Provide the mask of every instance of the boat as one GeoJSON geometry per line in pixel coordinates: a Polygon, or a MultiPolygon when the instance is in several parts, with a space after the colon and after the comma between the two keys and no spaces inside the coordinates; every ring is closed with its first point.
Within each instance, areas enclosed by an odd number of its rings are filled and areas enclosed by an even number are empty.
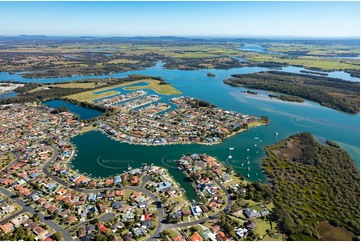
{"type": "Polygon", "coordinates": [[[262,142],[262,140],[259,140],[259,142],[262,142]]]}
{"type": "Polygon", "coordinates": [[[260,138],[258,137],[254,137],[255,140],[258,140],[260,138]]]}
{"type": "Polygon", "coordinates": [[[232,147],[230,147],[229,150],[234,150],[234,148],[232,147]]]}
{"type": "Polygon", "coordinates": [[[276,132],[275,135],[278,136],[278,132],[276,132]]]}
{"type": "Polygon", "coordinates": [[[247,158],[248,159],[249,159],[248,155],[247,158]]]}
{"type": "Polygon", "coordinates": [[[248,161],[247,164],[250,164],[250,161],[248,161]]]}
{"type": "Polygon", "coordinates": [[[247,175],[248,179],[250,176],[249,172],[247,175]]]}
{"type": "Polygon", "coordinates": [[[255,152],[258,154],[258,151],[255,152]]]}
{"type": "Polygon", "coordinates": [[[182,170],[182,168],[181,167],[177,167],[178,170],[182,170]]]}
{"type": "Polygon", "coordinates": [[[244,163],[242,163],[242,166],[244,166],[244,163]]]}
{"type": "Polygon", "coordinates": [[[232,159],[232,156],[230,155],[229,154],[228,159],[232,159]]]}
{"type": "Polygon", "coordinates": [[[258,176],[258,173],[256,173],[256,176],[258,176]]]}
{"type": "Polygon", "coordinates": [[[253,145],[256,147],[257,145],[258,144],[253,145]]]}
{"type": "Polygon", "coordinates": [[[247,149],[248,152],[250,149],[247,149]]]}
{"type": "Polygon", "coordinates": [[[248,170],[250,170],[250,167],[248,167],[248,170]]]}

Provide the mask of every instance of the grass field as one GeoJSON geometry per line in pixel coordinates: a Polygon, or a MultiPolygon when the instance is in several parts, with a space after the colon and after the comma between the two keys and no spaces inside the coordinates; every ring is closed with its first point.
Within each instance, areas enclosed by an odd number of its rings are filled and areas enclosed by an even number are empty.
{"type": "Polygon", "coordinates": [[[0,157],[0,169],[4,168],[7,165],[14,161],[15,161],[16,157],[13,155],[9,153],[10,154],[1,154],[0,157]]]}
{"type": "Polygon", "coordinates": [[[172,95],[183,94],[178,90],[176,89],[171,85],[170,84],[160,85],[158,81],[151,79],[145,79],[147,80],[142,80],[148,83],[150,85],[144,86],[137,86],[125,87],[125,90],[131,90],[148,89],[152,89],[158,93],[160,94],[167,95],[172,95]]]}
{"type": "Polygon", "coordinates": [[[126,90],[150,89],[152,89],[158,93],[160,94],[167,95],[181,94],[181,92],[176,89],[171,85],[168,84],[164,85],[160,85],[158,81],[151,79],[141,79],[143,80],[139,80],[120,84],[97,89],[84,92],[70,95],[65,97],[76,100],[82,102],[86,102],[91,103],[93,100],[117,94],[120,92],[108,90],[109,91],[98,94],[94,94],[94,92],[97,92],[105,90],[112,89],[118,87],[124,87],[129,85],[138,83],[142,82],[146,82],[150,85],[144,86],[134,86],[126,88],[126,90]]]}
{"type": "Polygon", "coordinates": [[[277,56],[265,54],[266,55],[258,54],[250,54],[245,58],[250,61],[261,62],[269,62],[286,63],[290,65],[298,65],[303,66],[306,68],[318,68],[324,70],[333,70],[356,69],[360,69],[359,64],[356,64],[354,60],[350,61],[344,60],[344,62],[340,62],[339,59],[330,59],[310,57],[288,58],[282,58],[277,56]]]}
{"type": "Polygon", "coordinates": [[[95,88],[97,86],[95,82],[83,83],[76,82],[73,82],[69,83],[60,84],[50,85],[43,85],[34,89],[28,92],[42,91],[40,90],[44,90],[42,89],[52,87],[67,88],[85,88],[83,89],[91,88],[95,88]]]}

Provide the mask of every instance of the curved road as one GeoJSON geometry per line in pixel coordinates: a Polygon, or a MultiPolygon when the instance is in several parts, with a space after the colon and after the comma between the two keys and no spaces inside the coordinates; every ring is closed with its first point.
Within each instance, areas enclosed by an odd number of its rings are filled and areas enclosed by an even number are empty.
{"type": "MultiPolygon", "coordinates": [[[[72,186],[67,182],[54,175],[49,172],[48,168],[49,164],[55,160],[59,153],[58,148],[54,146],[50,146],[54,151],[53,157],[46,162],[42,168],[43,173],[63,186],[80,193],[99,193],[104,191],[105,189],[109,190],[120,189],[112,187],[110,188],[92,189],[86,189],[72,186]]],[[[153,233],[147,240],[150,241],[154,241],[158,237],[159,233],[165,229],[172,228],[178,228],[192,226],[196,225],[202,222],[206,222],[212,219],[208,217],[200,219],[195,221],[176,224],[166,224],[163,222],[164,218],[164,212],[163,208],[157,208],[158,216],[158,225],[156,229],[153,233]]],[[[158,197],[149,191],[144,188],[146,182],[150,180],[150,176],[146,175],[142,177],[142,182],[141,186],[137,187],[131,186],[123,186],[122,189],[126,190],[142,192],[144,194],[148,196],[155,202],[161,202],[158,197]]],[[[213,179],[226,195],[227,196],[226,205],[223,211],[225,212],[230,210],[231,206],[231,200],[226,188],[222,185],[218,179],[215,178],[213,179]]],[[[204,163],[198,164],[204,168],[204,163]]],[[[217,213],[211,216],[216,216],[220,214],[217,213]]]]}

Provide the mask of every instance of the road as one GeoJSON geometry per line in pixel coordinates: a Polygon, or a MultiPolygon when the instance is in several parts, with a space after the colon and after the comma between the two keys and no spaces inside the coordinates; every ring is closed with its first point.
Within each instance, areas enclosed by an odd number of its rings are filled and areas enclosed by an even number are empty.
{"type": "MultiPolygon", "coordinates": [[[[51,147],[54,151],[54,156],[50,160],[46,162],[42,168],[43,173],[58,183],[70,189],[80,193],[99,193],[104,192],[105,188],[97,189],[87,189],[71,186],[70,184],[56,176],[55,176],[49,172],[48,167],[51,162],[53,162],[56,157],[59,153],[58,149],[56,147],[52,146],[51,147]]],[[[142,193],[150,197],[153,201],[154,202],[160,202],[160,200],[152,193],[144,188],[146,182],[150,180],[150,176],[146,175],[142,177],[142,182],[141,186],[137,187],[133,186],[123,186],[122,189],[124,190],[137,191],[142,193]]],[[[164,212],[162,208],[157,208],[158,216],[158,225],[156,229],[153,233],[149,238],[148,240],[155,240],[153,239],[159,235],[159,234],[163,229],[164,212]]],[[[115,187],[110,187],[112,188],[106,188],[108,190],[120,189],[115,187]]]]}
{"type": "MultiPolygon", "coordinates": [[[[58,148],[54,146],[50,146],[53,150],[53,156],[44,164],[42,168],[42,172],[47,176],[63,186],[77,192],[82,193],[102,193],[105,189],[109,190],[120,189],[116,187],[96,189],[87,189],[76,187],[71,185],[67,182],[58,177],[53,175],[48,169],[48,166],[55,160],[59,153],[58,148]]],[[[195,221],[176,224],[164,224],[164,212],[163,208],[157,207],[158,219],[158,225],[154,232],[149,236],[148,241],[154,241],[164,229],[179,228],[197,225],[197,224],[211,220],[209,217],[199,219],[195,221]]],[[[150,180],[150,176],[146,175],[142,177],[142,183],[139,187],[131,186],[124,186],[121,188],[125,190],[136,191],[141,192],[149,197],[155,202],[161,202],[158,197],[151,192],[145,189],[145,183],[150,180]]],[[[53,228],[57,231],[61,231],[65,240],[73,240],[68,231],[71,231],[88,222],[89,221],[85,221],[66,230],[64,229],[54,222],[50,220],[45,220],[43,215],[39,215],[39,217],[42,216],[42,221],[44,220],[49,226],[53,228]]],[[[213,179],[227,196],[226,205],[223,211],[228,211],[231,206],[231,200],[226,188],[220,183],[220,181],[215,178],[213,179]]],[[[19,202],[18,204],[24,209],[35,210],[29,206],[27,208],[24,203],[20,199],[16,199],[24,205],[23,207],[19,202]]],[[[5,191],[9,192],[1,187],[1,191],[5,191]]],[[[211,216],[216,216],[220,214],[217,213],[211,216]]],[[[203,163],[200,164],[200,166],[204,167],[203,163]]]]}
{"type": "MultiPolygon", "coordinates": [[[[45,217],[42,213],[38,212],[38,216],[43,223],[44,223],[53,229],[53,230],[61,232],[65,241],[72,241],[73,239],[70,235],[68,231],[67,231],[52,220],[49,220],[45,219],[45,217]]],[[[5,189],[0,187],[0,191],[5,195],[11,199],[24,209],[21,210],[24,212],[28,212],[32,214],[35,214],[36,212],[34,208],[30,206],[26,206],[26,205],[21,199],[11,192],[5,189]]]]}
{"type": "Polygon", "coordinates": [[[13,165],[19,161],[20,161],[20,155],[16,153],[12,152],[9,152],[17,158],[12,162],[1,169],[1,171],[4,170],[13,165]]]}

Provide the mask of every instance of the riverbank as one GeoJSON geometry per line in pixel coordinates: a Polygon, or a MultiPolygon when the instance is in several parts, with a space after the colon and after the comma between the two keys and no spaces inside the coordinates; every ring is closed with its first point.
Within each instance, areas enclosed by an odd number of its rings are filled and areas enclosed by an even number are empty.
{"type": "MultiPolygon", "coordinates": [[[[317,102],[323,106],[329,107],[341,111],[354,114],[358,113],[360,108],[359,96],[360,94],[360,83],[343,81],[338,79],[300,74],[286,73],[272,71],[270,72],[263,72],[252,74],[238,74],[232,75],[233,78],[224,80],[224,83],[234,86],[278,92],[294,96],[300,98],[305,98],[317,102]]],[[[298,100],[298,99],[286,97],[287,100],[298,100]]]]}

